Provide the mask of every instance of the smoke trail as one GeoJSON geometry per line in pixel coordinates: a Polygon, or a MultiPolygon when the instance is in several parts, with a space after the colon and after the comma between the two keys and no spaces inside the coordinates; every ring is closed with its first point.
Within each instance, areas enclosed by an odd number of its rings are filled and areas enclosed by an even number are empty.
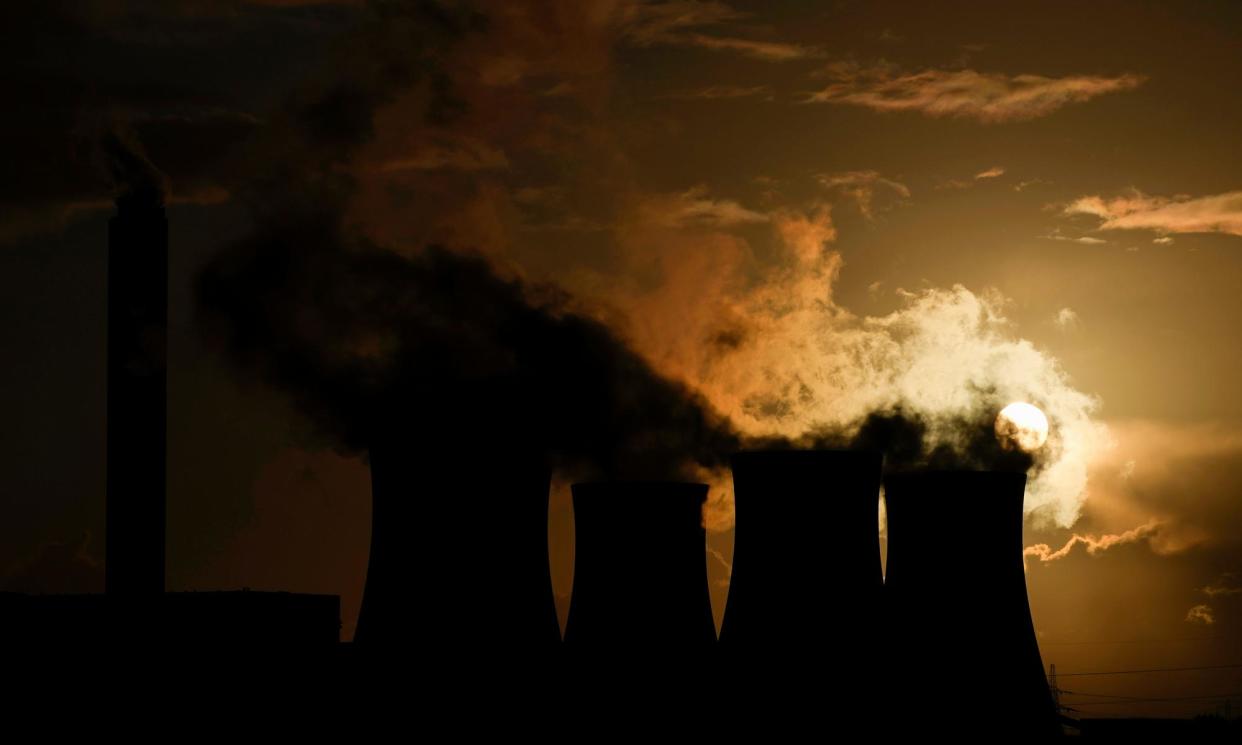
{"type": "Polygon", "coordinates": [[[525,282],[516,272],[500,270],[478,255],[431,246],[399,253],[366,237],[350,218],[349,205],[359,192],[346,164],[373,139],[376,113],[402,91],[414,96],[422,122],[450,122],[464,113],[442,64],[443,50],[477,31],[477,15],[437,3],[372,3],[366,21],[347,42],[327,77],[295,95],[253,150],[254,171],[241,197],[253,208],[254,231],[210,261],[196,282],[200,325],[207,337],[243,370],[289,393],[311,420],[343,449],[365,450],[370,434],[396,407],[411,413],[408,427],[427,440],[459,438],[482,450],[520,445],[545,452],[562,466],[599,475],[658,477],[686,474],[687,463],[713,469],[740,441],[730,425],[690,388],[660,375],[607,326],[581,312],[566,293],[551,284],[525,282]]]}
{"type": "Polygon", "coordinates": [[[1083,545],[1089,555],[1095,555],[1114,547],[1151,539],[1155,536],[1163,525],[1161,521],[1153,519],[1149,522],[1119,534],[1107,534],[1099,536],[1074,534],[1061,548],[1054,551],[1048,544],[1036,544],[1025,548],[1022,555],[1036,557],[1043,563],[1059,560],[1069,555],[1076,546],[1083,545]]]}
{"type": "Polygon", "coordinates": [[[484,260],[433,247],[413,255],[397,255],[349,234],[334,215],[319,213],[268,224],[211,262],[198,279],[200,319],[209,336],[239,365],[291,394],[304,412],[345,449],[363,450],[376,421],[398,402],[418,415],[408,427],[425,431],[427,438],[443,438],[446,433],[469,437],[472,448],[510,448],[515,443],[543,450],[562,463],[607,475],[657,477],[682,473],[685,461],[713,468],[739,443],[736,433],[691,390],[659,376],[604,325],[570,310],[568,298],[552,287],[538,287],[498,276],[484,260]]]}

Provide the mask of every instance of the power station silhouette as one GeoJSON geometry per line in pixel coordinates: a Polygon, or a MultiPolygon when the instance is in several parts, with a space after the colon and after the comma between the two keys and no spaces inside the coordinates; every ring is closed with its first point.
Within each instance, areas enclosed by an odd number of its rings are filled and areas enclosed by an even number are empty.
{"type": "MultiPolygon", "coordinates": [[[[715,656],[714,681],[735,687],[733,702],[759,701],[775,669],[844,664],[857,676],[858,699],[911,713],[884,726],[897,732],[940,720],[963,689],[979,702],[970,718],[981,731],[1015,739],[1053,737],[1059,730],[1030,616],[1021,553],[1023,473],[927,471],[889,474],[884,480],[890,543],[887,577],[881,569],[877,522],[883,457],[878,451],[774,450],[735,453],[731,461],[736,499],[737,542],[724,621],[717,641],[709,596],[703,511],[706,484],[645,481],[586,482],[573,485],[576,549],[572,594],[563,642],[556,617],[547,549],[550,464],[538,450],[517,445],[496,453],[472,449],[470,427],[488,412],[490,398],[516,395],[500,386],[469,403],[456,429],[429,434],[409,425],[427,396],[384,398],[373,415],[369,455],[372,472],[373,524],[365,591],[350,659],[401,666],[415,659],[485,655],[588,659],[655,652],[668,666],[705,651],[715,656]]],[[[138,646],[311,650],[340,649],[338,597],[261,592],[165,593],[166,360],[168,226],[160,202],[120,200],[109,230],[107,558],[105,596],[0,595],[0,631],[7,642],[27,645],[138,646]]]]}

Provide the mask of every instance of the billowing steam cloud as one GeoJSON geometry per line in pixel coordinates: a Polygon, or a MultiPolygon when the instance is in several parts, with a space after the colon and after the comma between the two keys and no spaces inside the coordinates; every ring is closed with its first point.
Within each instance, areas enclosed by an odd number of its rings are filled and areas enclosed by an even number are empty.
{"type": "MultiPolygon", "coordinates": [[[[663,259],[665,277],[683,279],[618,299],[636,315],[658,311],[674,321],[634,327],[639,347],[657,361],[657,366],[697,387],[747,435],[880,446],[887,452],[890,465],[926,464],[961,467],[1032,467],[1026,502],[1027,512],[1065,527],[1075,522],[1085,495],[1088,464],[1107,441],[1107,433],[1093,419],[1097,400],[1076,390],[1057,361],[1017,336],[1004,314],[1005,298],[992,294],[978,295],[961,286],[902,293],[903,307],[885,316],[857,316],[834,302],[831,291],[844,262],[831,245],[836,233],[826,206],[806,210],[775,212],[771,219],[783,253],[752,282],[743,281],[742,261],[727,260],[725,236],[721,232],[661,231],[661,240],[680,248],[663,259]],[[999,448],[992,428],[997,412],[1011,401],[1027,401],[1045,412],[1051,424],[1050,439],[1029,461],[999,448]],[[675,300],[689,283],[696,303],[712,310],[696,314],[677,307],[675,300]]],[[[654,228],[642,232],[648,242],[654,228]]]]}

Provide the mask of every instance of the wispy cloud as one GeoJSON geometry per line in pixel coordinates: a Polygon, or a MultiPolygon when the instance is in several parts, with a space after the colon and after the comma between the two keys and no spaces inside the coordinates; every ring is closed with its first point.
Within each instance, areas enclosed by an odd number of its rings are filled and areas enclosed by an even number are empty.
{"type": "Polygon", "coordinates": [[[1206,585],[1200,591],[1210,597],[1229,596],[1242,594],[1242,587],[1235,586],[1236,579],[1233,574],[1227,573],[1220,578],[1217,583],[1206,585]]]}
{"type": "Polygon", "coordinates": [[[1006,172],[1004,168],[999,166],[995,166],[977,173],[970,180],[958,178],[951,179],[940,184],[935,188],[940,189],[965,189],[970,187],[981,181],[998,178],[1006,172]]]}
{"type": "Polygon", "coordinates": [[[699,185],[680,193],[659,195],[648,198],[642,206],[643,217],[646,222],[672,228],[699,227],[719,228],[767,222],[770,216],[745,207],[735,201],[727,199],[716,199],[709,196],[706,186],[699,185]]]}
{"type": "Polygon", "coordinates": [[[792,43],[765,41],[732,37],[717,36],[695,33],[683,37],[685,43],[712,50],[737,52],[753,58],[777,62],[819,57],[823,54],[818,48],[792,43]]]}
{"type": "Polygon", "coordinates": [[[1064,213],[1070,215],[1090,215],[1101,219],[1100,230],[1143,229],[1166,233],[1223,233],[1242,236],[1242,190],[1201,197],[1178,195],[1172,197],[1150,196],[1136,190],[1131,190],[1121,196],[1106,198],[1096,195],[1082,196],[1064,208],[1064,213]]]}
{"type": "Polygon", "coordinates": [[[877,194],[882,192],[901,199],[909,198],[911,194],[910,189],[905,184],[885,177],[875,170],[860,170],[819,175],[817,179],[824,188],[842,194],[854,200],[857,204],[861,213],[870,220],[874,217],[874,207],[877,194]]]}
{"type": "Polygon", "coordinates": [[[877,111],[916,111],[932,117],[969,118],[988,123],[1028,120],[1047,115],[1068,104],[1086,101],[1104,94],[1132,89],[1144,82],[1142,76],[1127,74],[1114,77],[1094,76],[1072,76],[1053,78],[1037,75],[1007,75],[1000,73],[982,73],[971,69],[951,70],[931,69],[911,74],[900,74],[889,66],[864,67],[848,65],[835,65],[828,71],[833,83],[808,95],[807,102],[862,106],[877,111]]]}
{"type": "Polygon", "coordinates": [[[823,51],[817,47],[774,40],[765,40],[707,33],[703,30],[743,20],[748,15],[719,2],[700,2],[693,0],[674,0],[654,3],[632,2],[624,6],[622,30],[630,42],[639,46],[665,45],[697,47],[715,51],[735,52],[757,59],[776,62],[823,57],[823,51]]]}
{"type": "Polygon", "coordinates": [[[689,30],[743,19],[745,15],[724,3],[693,0],[670,0],[666,2],[628,2],[623,6],[622,15],[625,32],[632,41],[641,45],[648,45],[666,42],[671,37],[689,30]]]}
{"type": "Polygon", "coordinates": [[[1013,186],[1015,192],[1016,191],[1021,192],[1033,186],[1050,184],[1052,182],[1039,178],[1035,178],[1033,179],[1021,181],[1013,186]]]}
{"type": "Polygon", "coordinates": [[[1074,534],[1061,548],[1054,550],[1047,544],[1037,544],[1025,547],[1023,555],[1037,558],[1042,562],[1049,562],[1065,558],[1078,546],[1084,546],[1088,555],[1095,555],[1116,546],[1149,540],[1156,535],[1162,523],[1154,519],[1145,524],[1119,534],[1091,535],[1074,534]]]}
{"type": "Polygon", "coordinates": [[[458,142],[429,143],[410,154],[388,160],[380,164],[377,169],[381,173],[397,173],[405,171],[452,170],[465,171],[498,170],[508,168],[509,160],[502,150],[485,142],[469,138],[461,138],[458,142]]]}
{"type": "Polygon", "coordinates": [[[1045,239],[1058,241],[1073,242],[1086,245],[1102,245],[1109,242],[1105,240],[1091,236],[1069,236],[1062,233],[1059,228],[1055,228],[1049,233],[1043,236],[1045,239]]]}
{"type": "Polygon", "coordinates": [[[709,100],[747,98],[763,96],[771,93],[771,89],[768,85],[748,86],[724,85],[713,85],[702,88],[671,94],[666,98],[686,100],[709,100]]]}

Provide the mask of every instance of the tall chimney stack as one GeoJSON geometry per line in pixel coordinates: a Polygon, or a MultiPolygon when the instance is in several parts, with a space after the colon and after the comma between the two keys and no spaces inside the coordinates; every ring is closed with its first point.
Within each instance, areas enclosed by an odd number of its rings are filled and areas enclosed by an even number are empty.
{"type": "Polygon", "coordinates": [[[891,701],[901,713],[887,724],[902,731],[918,729],[925,738],[935,732],[984,734],[998,742],[1051,738],[1060,733],[1046,680],[1029,608],[1022,554],[1022,533],[1025,474],[1016,472],[922,471],[889,475],[885,480],[889,543],[885,590],[888,609],[891,701]]]}
{"type": "Polygon", "coordinates": [[[129,195],[117,200],[117,214],[109,220],[108,277],[106,544],[105,587],[110,595],[145,596],[161,594],[165,588],[166,439],[166,365],[168,276],[168,226],[162,202],[153,195],[129,195]]]}
{"type": "Polygon", "coordinates": [[[702,512],[708,488],[705,484],[666,482],[604,482],[576,484],[572,486],[576,533],[573,588],[564,642],[580,649],[631,651],[665,650],[686,653],[711,647],[717,640],[707,581],[705,534],[702,512]]]}

